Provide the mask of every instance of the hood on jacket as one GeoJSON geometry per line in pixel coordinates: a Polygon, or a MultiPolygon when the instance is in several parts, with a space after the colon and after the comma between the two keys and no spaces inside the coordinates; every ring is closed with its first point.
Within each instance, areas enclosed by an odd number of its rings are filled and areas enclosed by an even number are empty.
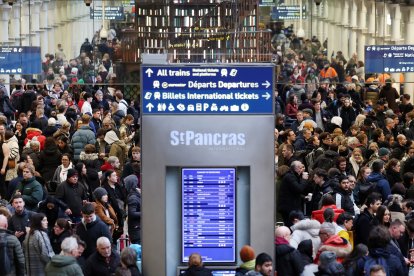
{"type": "Polygon", "coordinates": [[[377,182],[383,179],[385,179],[385,176],[380,173],[372,172],[367,178],[367,182],[377,182]]]}
{"type": "Polygon", "coordinates": [[[54,255],[51,259],[51,263],[56,267],[64,267],[73,264],[77,263],[77,259],[71,256],[61,255],[54,255]]]}
{"type": "Polygon", "coordinates": [[[42,131],[40,129],[32,127],[30,127],[26,129],[26,134],[32,133],[33,136],[37,136],[42,134],[42,131]]]}
{"type": "Polygon", "coordinates": [[[17,142],[18,144],[18,140],[16,136],[14,135],[6,141],[6,143],[17,142]]]}
{"type": "Polygon", "coordinates": [[[372,248],[374,249],[369,249],[369,253],[372,257],[377,258],[382,257],[387,258],[391,255],[390,254],[385,248],[372,248]]]}
{"type": "Polygon", "coordinates": [[[308,240],[304,240],[299,243],[298,248],[297,248],[299,252],[305,255],[311,259],[312,259],[313,253],[313,247],[312,240],[310,239],[306,239],[308,240]]]}
{"type": "Polygon", "coordinates": [[[111,144],[117,141],[119,141],[119,139],[116,133],[114,132],[116,131],[110,130],[112,131],[108,131],[105,136],[104,141],[109,144],[111,144]]]}
{"type": "Polygon", "coordinates": [[[240,265],[240,267],[245,269],[251,271],[255,269],[255,259],[248,261],[240,265]]]}
{"type": "Polygon", "coordinates": [[[125,188],[128,193],[129,195],[129,193],[137,188],[138,188],[138,183],[139,181],[137,176],[135,175],[128,175],[124,180],[125,188]]]}
{"type": "Polygon", "coordinates": [[[331,251],[335,253],[336,253],[337,258],[343,258],[350,254],[352,250],[352,245],[345,240],[337,235],[334,235],[327,239],[320,248],[319,251],[331,251]]]}
{"type": "Polygon", "coordinates": [[[293,225],[291,228],[292,231],[299,230],[305,231],[309,233],[312,237],[319,237],[319,232],[321,225],[319,221],[311,219],[304,219],[293,225]]]}
{"type": "Polygon", "coordinates": [[[90,160],[92,161],[98,159],[99,157],[98,153],[88,153],[88,154],[83,151],[80,154],[80,160],[90,160]]]}

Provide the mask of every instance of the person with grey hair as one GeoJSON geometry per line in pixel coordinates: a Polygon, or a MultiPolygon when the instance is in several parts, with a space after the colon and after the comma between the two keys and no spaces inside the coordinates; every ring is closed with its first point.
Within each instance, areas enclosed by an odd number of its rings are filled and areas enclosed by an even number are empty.
{"type": "Polygon", "coordinates": [[[289,219],[289,215],[291,211],[298,210],[302,210],[302,198],[300,195],[306,191],[309,176],[307,172],[305,172],[305,166],[299,161],[293,161],[288,172],[284,176],[282,180],[279,195],[278,206],[278,210],[282,215],[284,223],[288,227],[292,225],[289,219]]]}
{"type": "Polygon", "coordinates": [[[340,237],[336,234],[336,228],[334,224],[329,222],[324,222],[321,226],[319,234],[321,241],[321,246],[319,249],[315,259],[315,263],[318,263],[321,253],[325,251],[331,251],[336,254],[336,258],[338,262],[342,262],[352,251],[352,246],[347,240],[340,237]]]}
{"type": "Polygon", "coordinates": [[[47,265],[45,269],[46,275],[62,275],[60,276],[69,275],[84,275],[80,267],[77,262],[77,258],[79,254],[78,247],[77,239],[74,237],[68,237],[63,240],[61,247],[62,250],[60,254],[53,256],[51,260],[47,265]]]}
{"type": "Polygon", "coordinates": [[[115,274],[116,269],[120,264],[120,257],[118,253],[112,250],[111,241],[106,237],[99,237],[96,242],[97,251],[95,252],[87,259],[84,272],[85,276],[96,275],[104,276],[109,275],[107,276],[115,274]]]}

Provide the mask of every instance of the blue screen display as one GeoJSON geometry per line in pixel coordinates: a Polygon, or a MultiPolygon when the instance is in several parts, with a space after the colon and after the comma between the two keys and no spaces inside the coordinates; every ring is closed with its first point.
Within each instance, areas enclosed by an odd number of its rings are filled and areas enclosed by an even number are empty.
{"type": "Polygon", "coordinates": [[[217,114],[224,115],[257,114],[273,114],[273,88],[274,66],[215,66],[210,66],[142,66],[142,110],[144,115],[160,115],[217,114]]]}
{"type": "MultiPolygon", "coordinates": [[[[234,270],[229,270],[227,269],[223,270],[211,269],[213,276],[234,276],[236,275],[236,271],[234,270]]],[[[179,275],[183,275],[186,271],[187,270],[184,269],[180,270],[179,275]]]]}
{"type": "Polygon", "coordinates": [[[395,73],[414,72],[414,45],[371,45],[369,46],[365,46],[365,73],[395,73]]]}
{"type": "Polygon", "coordinates": [[[235,232],[236,219],[235,190],[236,172],[235,168],[184,168],[182,171],[182,262],[188,262],[188,257],[193,253],[198,253],[202,256],[203,262],[212,263],[234,263],[236,260],[236,252],[235,245],[236,239],[235,232]]]}
{"type": "Polygon", "coordinates": [[[42,70],[41,66],[42,64],[40,47],[15,46],[13,47],[0,47],[0,74],[39,74],[42,70]]]}

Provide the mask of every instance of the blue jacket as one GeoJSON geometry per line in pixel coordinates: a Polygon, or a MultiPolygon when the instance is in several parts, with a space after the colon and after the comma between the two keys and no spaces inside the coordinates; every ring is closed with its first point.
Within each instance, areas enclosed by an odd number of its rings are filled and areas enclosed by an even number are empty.
{"type": "MultiPolygon", "coordinates": [[[[389,273],[390,274],[386,276],[401,276],[405,275],[404,270],[400,261],[397,257],[391,254],[384,248],[374,248],[369,250],[369,256],[370,256],[374,258],[378,258],[383,257],[386,261],[388,267],[389,273]]],[[[358,274],[356,275],[363,275],[364,266],[366,258],[368,257],[364,257],[357,260],[357,268],[358,274]]]]}
{"type": "Polygon", "coordinates": [[[368,176],[367,181],[368,182],[376,182],[377,184],[377,188],[381,194],[382,196],[382,202],[386,202],[384,201],[387,200],[389,195],[391,194],[391,191],[389,183],[385,176],[380,173],[373,172],[368,176]]]}
{"type": "Polygon", "coordinates": [[[74,151],[74,158],[75,160],[79,160],[81,151],[83,151],[86,144],[92,144],[94,145],[96,141],[94,132],[93,132],[89,126],[83,125],[75,132],[72,138],[72,147],[74,151]]]}

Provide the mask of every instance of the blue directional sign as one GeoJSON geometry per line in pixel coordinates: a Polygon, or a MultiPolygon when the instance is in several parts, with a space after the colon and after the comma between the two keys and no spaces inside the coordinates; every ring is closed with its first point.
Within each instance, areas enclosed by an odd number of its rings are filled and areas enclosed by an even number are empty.
{"type": "Polygon", "coordinates": [[[37,74],[41,73],[41,52],[40,47],[10,46],[12,47],[0,47],[0,74],[37,74]]]}
{"type": "Polygon", "coordinates": [[[235,65],[231,66],[186,66],[142,66],[142,110],[144,115],[173,114],[273,114],[273,72],[274,68],[272,65],[252,66],[235,65]]]}
{"type": "Polygon", "coordinates": [[[370,73],[395,73],[414,72],[414,45],[371,45],[369,46],[365,46],[365,72],[370,73]]]}

